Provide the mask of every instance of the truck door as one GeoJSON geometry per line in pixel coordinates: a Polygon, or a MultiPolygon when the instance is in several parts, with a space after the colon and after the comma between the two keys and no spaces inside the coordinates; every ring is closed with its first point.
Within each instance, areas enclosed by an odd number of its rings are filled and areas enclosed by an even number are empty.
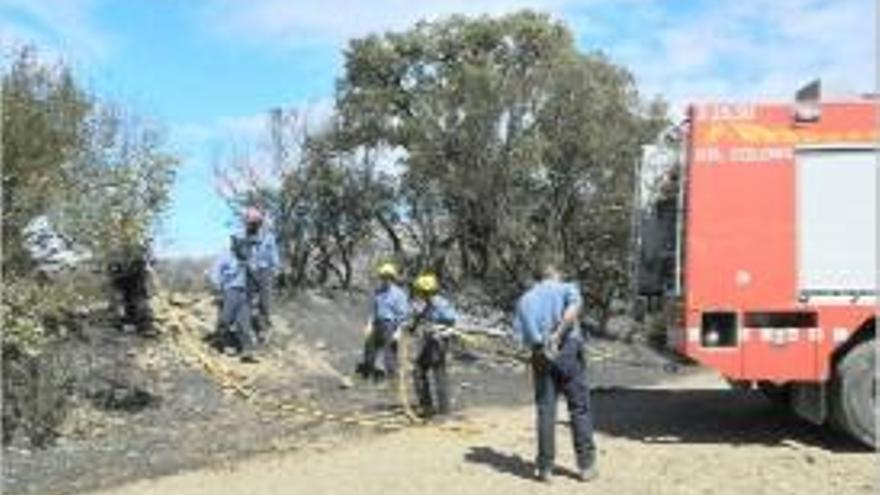
{"type": "Polygon", "coordinates": [[[796,219],[797,271],[798,298],[802,301],[814,304],[832,301],[836,298],[851,299],[855,297],[874,294],[877,279],[876,262],[877,156],[876,149],[868,147],[840,149],[816,147],[799,149],[796,154],[796,196],[797,200],[796,219]]]}
{"type": "Polygon", "coordinates": [[[794,310],[756,312],[746,313],[744,320],[744,376],[779,381],[824,379],[828,369],[819,360],[821,346],[829,346],[834,329],[828,318],[830,308],[872,302],[876,280],[876,219],[877,155],[873,148],[810,147],[797,149],[795,155],[795,241],[796,295],[797,306],[794,310]]]}

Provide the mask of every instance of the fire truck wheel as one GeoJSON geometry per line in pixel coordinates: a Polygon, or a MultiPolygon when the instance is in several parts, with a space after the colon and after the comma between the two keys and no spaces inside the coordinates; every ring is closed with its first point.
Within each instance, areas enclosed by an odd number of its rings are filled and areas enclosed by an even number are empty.
{"type": "Polygon", "coordinates": [[[873,447],[877,447],[875,432],[876,425],[875,420],[876,397],[875,390],[875,361],[874,340],[868,340],[853,347],[838,364],[832,386],[832,396],[831,407],[832,423],[866,445],[873,447]]]}

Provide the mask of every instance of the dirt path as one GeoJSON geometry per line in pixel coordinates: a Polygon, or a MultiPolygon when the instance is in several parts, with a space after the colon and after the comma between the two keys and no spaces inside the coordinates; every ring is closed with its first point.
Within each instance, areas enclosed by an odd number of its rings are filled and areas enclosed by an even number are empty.
{"type": "MultiPolygon", "coordinates": [[[[762,401],[723,390],[724,385],[711,374],[699,374],[650,387],[594,393],[597,416],[597,439],[600,449],[600,479],[589,485],[579,484],[563,469],[554,480],[554,493],[681,494],[874,494],[878,489],[876,457],[848,442],[768,408],[762,401]]],[[[316,494],[358,493],[367,495],[453,493],[505,494],[545,493],[546,487],[531,480],[533,448],[532,409],[528,407],[473,410],[457,429],[432,426],[416,428],[394,434],[355,441],[329,440],[289,454],[259,457],[233,466],[138,482],[100,493],[138,495],[175,493],[180,495],[301,493],[316,494]]],[[[572,466],[567,430],[561,426],[558,433],[560,468],[572,466]]]]}

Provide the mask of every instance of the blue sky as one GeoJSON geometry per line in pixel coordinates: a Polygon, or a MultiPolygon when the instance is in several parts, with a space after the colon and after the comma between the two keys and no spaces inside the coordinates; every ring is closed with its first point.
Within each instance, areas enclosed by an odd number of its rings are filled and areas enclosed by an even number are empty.
{"type": "Polygon", "coordinates": [[[405,28],[419,19],[453,14],[498,14],[529,8],[545,11],[569,24],[582,50],[600,50],[632,70],[644,95],[661,94],[677,108],[687,102],[714,99],[788,99],[799,85],[819,75],[835,93],[866,92],[875,90],[874,0],[436,0],[325,0],[318,2],[295,0],[0,0],[0,45],[4,50],[21,43],[36,44],[47,59],[61,59],[70,64],[93,91],[131,106],[137,111],[164,123],[171,144],[185,159],[174,189],[172,206],[161,232],[159,252],[168,255],[204,255],[220,250],[232,225],[230,214],[214,188],[213,156],[228,143],[249,143],[258,139],[264,127],[264,112],[275,106],[308,107],[313,115],[327,114],[331,106],[335,78],[342,72],[342,49],[348,39],[371,32],[405,28]]]}

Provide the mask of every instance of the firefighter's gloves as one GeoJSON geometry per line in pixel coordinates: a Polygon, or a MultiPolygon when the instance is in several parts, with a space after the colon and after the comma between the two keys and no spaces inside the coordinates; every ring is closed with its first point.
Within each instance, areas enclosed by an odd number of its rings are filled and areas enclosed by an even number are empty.
{"type": "Polygon", "coordinates": [[[547,347],[543,344],[537,344],[532,346],[531,353],[531,363],[534,369],[539,372],[543,372],[549,369],[552,363],[552,359],[547,352],[547,347]]]}
{"type": "Polygon", "coordinates": [[[544,353],[550,361],[554,360],[559,356],[561,349],[561,342],[554,338],[551,338],[543,345],[544,353]]]}

